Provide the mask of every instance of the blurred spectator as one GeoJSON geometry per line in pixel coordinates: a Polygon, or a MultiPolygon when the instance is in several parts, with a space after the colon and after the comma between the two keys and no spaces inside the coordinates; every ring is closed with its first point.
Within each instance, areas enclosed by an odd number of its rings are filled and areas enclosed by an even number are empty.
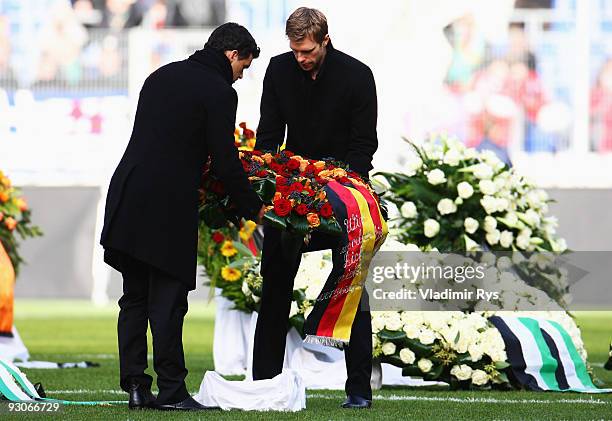
{"type": "Polygon", "coordinates": [[[484,57],[485,49],[485,44],[483,39],[475,27],[475,21],[472,15],[467,15],[455,21],[445,31],[453,48],[453,55],[451,64],[447,74],[447,82],[452,89],[459,91],[463,91],[469,88],[475,71],[480,67],[484,57]]]}
{"type": "Polygon", "coordinates": [[[593,149],[600,152],[607,151],[612,151],[612,58],[609,58],[603,65],[598,75],[591,93],[591,141],[593,149]]]}
{"type": "Polygon", "coordinates": [[[73,8],[78,19],[85,27],[99,27],[102,23],[104,3],[100,0],[71,0],[72,2],[73,8]]]}
{"type": "Polygon", "coordinates": [[[226,14],[226,9],[225,0],[166,0],[167,12],[166,27],[181,27],[185,26],[196,27],[201,27],[210,26],[215,27],[225,22],[226,14]]]}
{"type": "Polygon", "coordinates": [[[8,73],[9,69],[10,54],[11,50],[10,45],[10,41],[9,22],[7,17],[0,15],[0,74],[4,74],[8,73]]]}
{"type": "Polygon", "coordinates": [[[165,0],[156,0],[151,6],[146,13],[143,20],[143,27],[150,29],[160,29],[165,27],[168,16],[168,9],[165,0]]]}
{"type": "Polygon", "coordinates": [[[115,31],[119,31],[125,29],[134,27],[140,25],[143,19],[143,5],[135,0],[106,0],[105,7],[101,24],[102,27],[109,28],[115,31]]]}
{"type": "Polygon", "coordinates": [[[64,75],[73,81],[79,77],[78,70],[80,66],[78,61],[81,50],[88,38],[87,33],[84,28],[79,22],[74,11],[66,1],[58,0],[52,5],[48,11],[49,18],[41,29],[40,36],[40,56],[38,68],[38,80],[47,81],[57,78],[59,70],[63,71],[64,75]]]}

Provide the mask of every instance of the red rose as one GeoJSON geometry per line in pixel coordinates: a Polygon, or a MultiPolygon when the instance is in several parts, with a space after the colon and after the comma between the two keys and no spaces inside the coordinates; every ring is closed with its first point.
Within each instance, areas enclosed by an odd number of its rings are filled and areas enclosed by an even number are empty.
{"type": "Polygon", "coordinates": [[[298,215],[303,216],[307,214],[310,210],[308,206],[302,203],[300,203],[295,209],[295,211],[298,215]]]}
{"type": "Polygon", "coordinates": [[[250,171],[251,163],[250,163],[246,161],[242,161],[242,164],[244,171],[248,173],[250,171]]]}
{"type": "Polygon", "coordinates": [[[258,150],[254,150],[250,152],[252,153],[252,155],[260,156],[263,155],[263,152],[258,150]]]}
{"type": "Polygon", "coordinates": [[[274,212],[281,217],[286,216],[291,212],[292,206],[291,202],[288,200],[284,198],[279,198],[281,199],[278,199],[273,202],[274,208],[274,212]]]}
{"type": "Polygon", "coordinates": [[[285,156],[290,157],[294,156],[294,153],[290,151],[286,150],[282,151],[284,152],[285,156]]]}
{"type": "Polygon", "coordinates": [[[279,175],[279,176],[276,177],[276,183],[278,187],[278,185],[285,186],[289,183],[288,182],[287,178],[284,177],[279,175]]]}
{"type": "Polygon", "coordinates": [[[289,159],[289,160],[286,165],[287,168],[292,171],[297,169],[300,167],[300,163],[295,159],[289,159]]]}
{"type": "Polygon", "coordinates": [[[220,232],[219,231],[215,231],[212,236],[213,241],[218,244],[219,244],[225,240],[225,236],[220,232]]]}
{"type": "Polygon", "coordinates": [[[262,178],[267,176],[268,174],[269,173],[265,170],[261,170],[256,173],[257,178],[258,177],[262,177],[262,178]]]}
{"type": "Polygon", "coordinates": [[[251,139],[255,138],[255,134],[254,131],[245,128],[243,134],[247,139],[251,139]]]}
{"type": "Polygon", "coordinates": [[[305,173],[310,174],[316,174],[316,167],[312,164],[308,164],[305,169],[305,173]]]}
{"type": "Polygon", "coordinates": [[[304,186],[299,182],[293,182],[290,187],[290,191],[294,191],[301,192],[304,188],[304,186]]]}
{"type": "Polygon", "coordinates": [[[283,168],[282,165],[279,164],[275,162],[271,162],[270,164],[270,168],[275,172],[278,173],[282,172],[283,168]]]}
{"type": "Polygon", "coordinates": [[[322,217],[326,218],[330,218],[333,214],[333,210],[332,206],[328,203],[326,203],[321,207],[319,212],[322,217]]]}
{"type": "Polygon", "coordinates": [[[278,185],[277,183],[276,190],[276,191],[282,193],[283,195],[287,195],[290,193],[290,189],[289,186],[285,185],[278,185]]]}
{"type": "Polygon", "coordinates": [[[309,197],[310,196],[314,196],[314,194],[315,194],[313,190],[309,188],[305,188],[304,191],[306,191],[309,197]]]}
{"type": "Polygon", "coordinates": [[[239,125],[240,128],[245,129],[247,128],[246,123],[247,122],[241,122],[239,125]]]}

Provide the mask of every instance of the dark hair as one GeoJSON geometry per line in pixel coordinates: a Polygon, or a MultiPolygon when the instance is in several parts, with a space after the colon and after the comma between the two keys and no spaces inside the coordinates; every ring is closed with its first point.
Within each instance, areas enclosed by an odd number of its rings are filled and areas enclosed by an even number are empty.
{"type": "Polygon", "coordinates": [[[257,45],[255,40],[246,28],[238,24],[232,22],[223,24],[215,29],[210,36],[205,46],[222,52],[227,51],[238,50],[240,60],[248,57],[252,54],[253,58],[259,57],[260,49],[257,45]]]}

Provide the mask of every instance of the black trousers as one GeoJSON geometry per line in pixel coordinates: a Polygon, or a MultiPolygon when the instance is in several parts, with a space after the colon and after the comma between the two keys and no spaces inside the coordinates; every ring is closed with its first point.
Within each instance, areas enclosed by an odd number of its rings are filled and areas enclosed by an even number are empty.
{"type": "Polygon", "coordinates": [[[123,295],[119,301],[120,310],[118,320],[118,338],[120,365],[120,385],[123,390],[128,391],[130,382],[134,381],[150,388],[153,378],[145,372],[147,365],[147,328],[150,323],[153,342],[153,361],[159,391],[156,403],[163,404],[177,403],[189,397],[184,380],[187,374],[185,365],[182,341],[183,320],[188,308],[187,296],[188,288],[183,283],[158,269],[125,255],[120,255],[123,278],[123,295]]]}
{"type": "MultiPolygon", "coordinates": [[[[294,241],[281,240],[282,232],[267,225],[264,229],[264,241],[261,272],[263,280],[261,303],[254,340],[253,361],[253,376],[254,380],[271,378],[281,373],[283,365],[289,314],[292,297],[294,279],[299,268],[301,253],[332,248],[335,253],[339,252],[337,245],[338,238],[318,233],[313,234],[309,245],[303,245],[301,239],[294,241]]],[[[372,367],[372,339],[371,318],[366,295],[364,295],[365,305],[360,306],[353,324],[349,344],[345,349],[345,359],[348,377],[345,387],[345,393],[371,399],[372,394],[370,383],[372,367]]]]}

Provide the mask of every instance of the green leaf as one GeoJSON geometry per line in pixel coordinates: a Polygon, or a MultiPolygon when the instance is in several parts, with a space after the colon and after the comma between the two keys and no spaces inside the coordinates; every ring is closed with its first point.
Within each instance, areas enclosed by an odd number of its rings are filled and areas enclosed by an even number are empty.
{"type": "Polygon", "coordinates": [[[306,300],[306,296],[304,290],[300,289],[298,289],[293,291],[293,300],[300,304],[304,301],[306,300]]]}
{"type": "Polygon", "coordinates": [[[283,230],[287,228],[287,225],[286,218],[278,215],[272,211],[269,211],[264,214],[263,218],[264,222],[268,225],[276,228],[283,229],[283,230]]]}
{"type": "Polygon", "coordinates": [[[243,266],[246,264],[250,263],[252,260],[252,258],[245,257],[234,261],[228,265],[228,267],[242,270],[243,266]]]}
{"type": "Polygon", "coordinates": [[[402,370],[402,376],[422,377],[423,376],[423,372],[415,365],[411,365],[404,367],[402,370]]]}
{"type": "Polygon", "coordinates": [[[402,341],[407,338],[406,337],[406,333],[402,331],[391,331],[384,329],[378,333],[379,338],[384,341],[402,341]]]}
{"type": "Polygon", "coordinates": [[[425,373],[423,377],[428,380],[434,380],[438,378],[442,373],[444,368],[445,367],[441,364],[438,365],[433,367],[430,372],[426,373],[425,373]]]}
{"type": "Polygon", "coordinates": [[[200,216],[204,223],[211,228],[217,229],[227,226],[227,220],[221,208],[218,204],[214,203],[210,203],[203,206],[200,211],[200,216]]]}
{"type": "Polygon", "coordinates": [[[251,250],[246,246],[242,243],[238,241],[233,241],[233,245],[238,251],[242,256],[253,256],[253,254],[251,250]]]}
{"type": "Polygon", "coordinates": [[[266,178],[267,179],[258,180],[253,182],[252,186],[255,191],[262,200],[262,201],[269,204],[272,200],[276,191],[276,186],[275,182],[271,180],[266,178]]]}
{"type": "Polygon", "coordinates": [[[333,235],[342,235],[342,230],[339,224],[335,218],[325,219],[327,218],[321,218],[321,223],[317,230],[326,233],[333,235]]]}
{"type": "Polygon", "coordinates": [[[309,226],[308,222],[304,216],[300,216],[294,213],[292,213],[287,219],[287,221],[294,230],[301,235],[306,235],[309,231],[309,226]]]}
{"type": "Polygon", "coordinates": [[[405,341],[413,352],[418,356],[423,357],[427,357],[433,354],[432,346],[423,344],[415,339],[406,338],[405,341]]]}
{"type": "Polygon", "coordinates": [[[498,370],[502,370],[506,368],[510,367],[510,365],[508,362],[502,361],[497,361],[499,362],[495,362],[495,368],[498,370]]]}

